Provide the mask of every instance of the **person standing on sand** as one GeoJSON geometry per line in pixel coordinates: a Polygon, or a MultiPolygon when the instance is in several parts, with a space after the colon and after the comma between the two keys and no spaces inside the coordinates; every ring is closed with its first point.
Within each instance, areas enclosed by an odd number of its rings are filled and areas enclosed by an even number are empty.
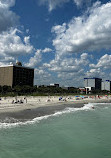
{"type": "Polygon", "coordinates": [[[26,102],[27,104],[27,98],[25,96],[24,99],[26,102]]]}

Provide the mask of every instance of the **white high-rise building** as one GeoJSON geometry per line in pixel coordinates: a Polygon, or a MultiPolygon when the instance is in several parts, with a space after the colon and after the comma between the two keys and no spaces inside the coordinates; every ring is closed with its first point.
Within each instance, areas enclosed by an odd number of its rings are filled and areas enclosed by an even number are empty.
{"type": "Polygon", "coordinates": [[[111,91],[111,81],[109,80],[105,80],[107,81],[102,81],[101,91],[102,90],[104,90],[111,91]]]}

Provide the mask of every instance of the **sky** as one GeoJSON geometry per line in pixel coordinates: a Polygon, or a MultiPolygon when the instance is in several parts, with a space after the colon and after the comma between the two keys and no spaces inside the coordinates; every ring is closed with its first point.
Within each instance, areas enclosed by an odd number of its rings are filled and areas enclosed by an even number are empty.
{"type": "Polygon", "coordinates": [[[80,87],[84,86],[83,81],[85,77],[96,77],[101,78],[104,80],[111,80],[111,1],[105,0],[98,1],[94,0],[28,0],[0,0],[0,65],[8,65],[11,63],[16,63],[16,61],[21,61],[23,66],[30,67],[34,68],[34,85],[48,85],[52,83],[57,83],[61,86],[67,86],[80,87]]]}

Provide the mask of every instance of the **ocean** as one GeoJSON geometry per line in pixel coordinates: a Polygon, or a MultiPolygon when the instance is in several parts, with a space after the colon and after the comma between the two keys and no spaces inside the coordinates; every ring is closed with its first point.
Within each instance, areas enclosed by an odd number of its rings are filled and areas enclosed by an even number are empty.
{"type": "Polygon", "coordinates": [[[62,111],[57,112],[54,114],[36,118],[30,121],[25,122],[9,123],[0,123],[0,158],[111,158],[111,103],[96,104],[90,103],[79,109],[77,108],[67,108],[62,111]],[[94,106],[94,109],[91,107],[94,106]]]}

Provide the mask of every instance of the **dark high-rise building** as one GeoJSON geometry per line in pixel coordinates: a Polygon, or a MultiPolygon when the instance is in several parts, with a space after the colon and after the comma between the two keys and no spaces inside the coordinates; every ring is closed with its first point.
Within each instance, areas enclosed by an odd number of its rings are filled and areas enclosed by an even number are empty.
{"type": "Polygon", "coordinates": [[[33,86],[34,78],[34,69],[32,68],[27,67],[23,67],[21,63],[19,61],[18,63],[14,65],[15,64],[5,66],[1,66],[0,69],[0,85],[2,86],[6,85],[9,86],[14,87],[18,85],[21,86],[26,85],[33,86]]]}

